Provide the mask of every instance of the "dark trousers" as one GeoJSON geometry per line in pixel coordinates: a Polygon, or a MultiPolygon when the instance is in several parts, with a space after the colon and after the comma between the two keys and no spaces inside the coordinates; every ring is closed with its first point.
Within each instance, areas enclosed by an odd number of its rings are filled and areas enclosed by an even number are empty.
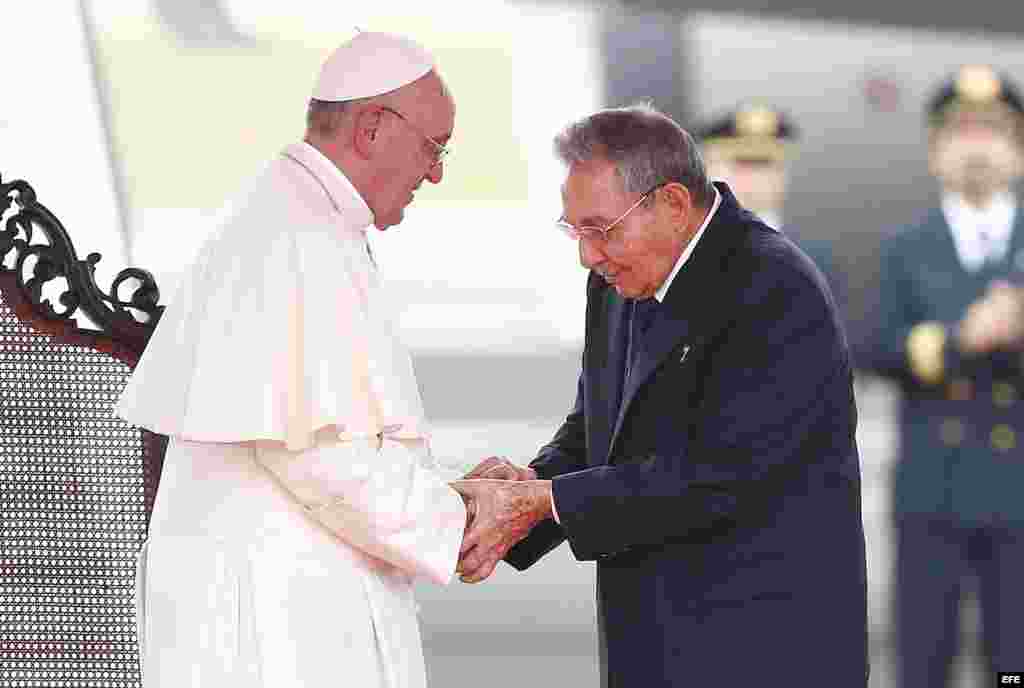
{"type": "Polygon", "coordinates": [[[901,518],[896,524],[896,622],[900,686],[904,688],[943,688],[949,685],[952,663],[958,651],[960,626],[959,611],[961,596],[969,589],[976,590],[981,609],[982,648],[990,671],[1021,671],[1024,666],[1024,527],[983,526],[975,527],[958,524],[945,519],[915,516],[901,518]]]}

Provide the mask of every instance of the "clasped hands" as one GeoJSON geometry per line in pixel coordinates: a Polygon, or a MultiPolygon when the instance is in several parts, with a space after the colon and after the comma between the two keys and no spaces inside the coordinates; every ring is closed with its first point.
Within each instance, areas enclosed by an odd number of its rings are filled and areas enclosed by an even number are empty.
{"type": "Polygon", "coordinates": [[[957,336],[960,349],[969,354],[989,353],[997,349],[1012,350],[1019,349],[1024,341],[1024,291],[1004,281],[995,281],[989,287],[985,295],[969,306],[958,328],[957,336]]]}
{"type": "Polygon", "coordinates": [[[450,483],[466,502],[469,515],[456,571],[464,583],[477,583],[489,577],[509,550],[529,533],[536,524],[552,516],[551,505],[551,481],[539,480],[532,469],[518,466],[501,457],[488,457],[461,479],[450,483]]]}

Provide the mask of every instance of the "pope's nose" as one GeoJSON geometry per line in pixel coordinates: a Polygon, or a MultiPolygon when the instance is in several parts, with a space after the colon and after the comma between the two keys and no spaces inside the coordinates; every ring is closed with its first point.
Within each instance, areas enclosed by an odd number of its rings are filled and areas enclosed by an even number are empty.
{"type": "Polygon", "coordinates": [[[435,185],[440,183],[444,174],[444,165],[443,161],[440,161],[428,170],[426,178],[435,185]]]}

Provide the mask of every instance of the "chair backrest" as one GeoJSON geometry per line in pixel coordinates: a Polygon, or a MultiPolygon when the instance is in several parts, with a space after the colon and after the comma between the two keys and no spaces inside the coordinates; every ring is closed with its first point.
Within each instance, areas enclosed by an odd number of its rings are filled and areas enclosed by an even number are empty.
{"type": "Polygon", "coordinates": [[[140,686],[133,595],[135,554],[145,538],[167,439],[129,425],[112,415],[112,409],[162,312],[157,288],[151,274],[134,268],[120,272],[107,294],[93,280],[98,253],[80,261],[65,229],[24,181],[0,182],[0,688],[19,686],[140,686]],[[117,294],[134,286],[132,297],[122,300],[117,294]]]}

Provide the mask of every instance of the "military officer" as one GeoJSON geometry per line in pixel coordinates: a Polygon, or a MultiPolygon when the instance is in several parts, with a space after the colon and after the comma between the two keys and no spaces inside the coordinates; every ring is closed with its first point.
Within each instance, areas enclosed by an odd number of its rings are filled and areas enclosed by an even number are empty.
{"type": "MultiPolygon", "coordinates": [[[[791,116],[764,103],[746,103],[698,128],[709,176],[727,182],[742,206],[752,211],[773,228],[784,229],[784,205],[787,188],[789,165],[794,156],[794,148],[799,132],[791,116]]],[[[841,313],[845,312],[846,288],[845,278],[834,257],[832,243],[823,237],[799,232],[787,227],[785,231],[816,264],[826,277],[841,313]]]]}
{"type": "Polygon", "coordinates": [[[927,108],[930,170],[941,188],[941,203],[919,222],[883,240],[879,315],[874,365],[901,386],[900,451],[894,477],[894,511],[896,542],[896,624],[902,686],[946,686],[958,647],[960,599],[966,590],[976,591],[982,614],[983,649],[992,670],[1017,671],[1024,665],[1024,475],[1024,365],[1020,279],[1024,274],[1024,217],[1011,188],[1022,172],[1022,99],[1015,85],[990,67],[973,65],[963,67],[940,86],[927,108]]]}

